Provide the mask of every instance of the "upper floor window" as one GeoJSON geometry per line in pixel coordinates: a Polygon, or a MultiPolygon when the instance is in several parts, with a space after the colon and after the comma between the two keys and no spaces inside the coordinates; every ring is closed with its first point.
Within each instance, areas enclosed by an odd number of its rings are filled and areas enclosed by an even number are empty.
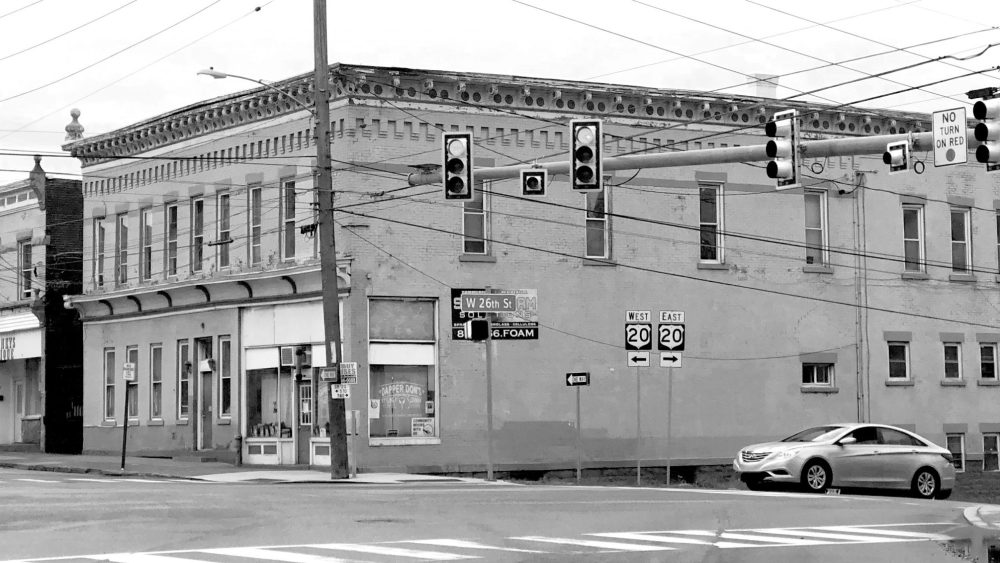
{"type": "Polygon", "coordinates": [[[952,257],[952,271],[962,273],[971,273],[972,256],[971,251],[970,210],[967,208],[951,208],[951,235],[952,257]]]}
{"type": "Polygon", "coordinates": [[[980,377],[984,379],[997,379],[997,343],[980,343],[980,377]]]}
{"type": "Polygon", "coordinates": [[[106,227],[105,222],[103,218],[94,218],[94,243],[93,247],[94,259],[94,280],[97,287],[103,287],[104,283],[105,261],[106,227]]]}
{"type": "Polygon", "coordinates": [[[230,212],[230,194],[227,192],[219,193],[217,197],[218,230],[217,234],[218,252],[218,265],[220,269],[230,266],[230,259],[229,244],[231,243],[230,212]]]}
{"type": "Polygon", "coordinates": [[[1000,272],[1000,210],[998,210],[996,216],[997,253],[998,268],[998,272],[1000,272]]]}
{"type": "Polygon", "coordinates": [[[834,365],[830,363],[802,363],[802,384],[804,385],[829,387],[833,385],[833,379],[834,365]]]}
{"type": "Polygon", "coordinates": [[[961,344],[954,342],[947,342],[943,344],[944,350],[944,379],[961,379],[962,375],[961,364],[961,344]]]}
{"type": "Polygon", "coordinates": [[[281,229],[282,259],[293,259],[296,254],[296,226],[295,222],[296,212],[295,206],[296,200],[295,180],[282,181],[281,198],[281,229]]]}
{"type": "Polygon", "coordinates": [[[925,268],[924,233],[923,205],[903,205],[903,234],[905,270],[909,272],[923,272],[925,268]]]}
{"type": "Polygon", "coordinates": [[[32,287],[33,275],[32,250],[32,244],[30,240],[18,242],[18,262],[19,266],[18,285],[18,294],[21,299],[31,299],[33,295],[32,287]]]}
{"type": "Polygon", "coordinates": [[[605,181],[600,190],[589,191],[584,194],[586,203],[586,258],[610,258],[610,232],[609,205],[608,199],[609,192],[605,181]]]}
{"type": "Polygon", "coordinates": [[[707,262],[724,263],[723,243],[724,216],[723,207],[723,185],[700,185],[699,190],[700,236],[700,260],[707,262]]]}
{"type": "Polygon", "coordinates": [[[168,204],[166,207],[166,217],[165,248],[166,274],[169,276],[176,276],[178,264],[178,204],[168,204]]]}
{"type": "Polygon", "coordinates": [[[262,230],[262,187],[259,185],[251,185],[248,189],[249,206],[248,221],[248,232],[249,236],[248,253],[248,261],[251,266],[260,264],[262,260],[261,244],[262,230]]]}
{"type": "Polygon", "coordinates": [[[805,203],[805,231],[806,253],[806,263],[810,265],[828,265],[829,261],[828,254],[828,235],[827,224],[826,191],[806,191],[804,195],[805,203]]]}
{"type": "Polygon", "coordinates": [[[464,202],[463,209],[463,252],[467,254],[488,254],[487,234],[488,218],[486,202],[486,196],[484,190],[486,186],[482,183],[478,183],[474,186],[472,199],[464,202]]]}
{"type": "Polygon", "coordinates": [[[153,223],[153,214],[151,209],[145,209],[140,212],[140,269],[142,280],[150,280],[152,276],[152,265],[153,261],[152,256],[153,234],[154,230],[153,223]]]}
{"type": "Polygon", "coordinates": [[[126,213],[117,216],[117,227],[115,248],[116,254],[116,283],[125,285],[128,281],[127,269],[128,271],[128,217],[126,213]]]}
{"type": "Polygon", "coordinates": [[[908,367],[909,365],[908,342],[888,342],[888,374],[890,379],[909,379],[910,376],[908,367]]]}
{"type": "Polygon", "coordinates": [[[202,271],[204,254],[204,201],[201,197],[191,201],[191,271],[198,272],[202,271]]]}

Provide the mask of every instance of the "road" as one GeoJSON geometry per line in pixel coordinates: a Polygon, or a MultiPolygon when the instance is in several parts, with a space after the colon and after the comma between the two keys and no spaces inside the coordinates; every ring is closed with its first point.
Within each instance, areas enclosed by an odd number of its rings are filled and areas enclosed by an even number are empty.
{"type": "Polygon", "coordinates": [[[967,538],[981,549],[982,535],[961,516],[966,503],[875,496],[827,495],[623,487],[590,487],[447,482],[395,485],[236,483],[213,483],[121,478],[0,469],[0,561],[111,561],[151,563],[278,561],[312,563],[331,561],[406,561],[479,559],[486,561],[844,561],[956,562],[967,538]]]}

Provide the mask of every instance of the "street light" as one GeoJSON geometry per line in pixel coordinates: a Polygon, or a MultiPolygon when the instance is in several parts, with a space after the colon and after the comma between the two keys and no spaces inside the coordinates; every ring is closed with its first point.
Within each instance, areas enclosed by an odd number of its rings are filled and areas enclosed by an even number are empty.
{"type": "MultiPolygon", "coordinates": [[[[330,150],[329,119],[329,69],[326,58],[326,23],[325,0],[314,0],[314,34],[315,38],[314,107],[311,108],[289,94],[261,80],[215,70],[211,67],[197,73],[219,79],[230,77],[251,81],[277,92],[310,112],[315,121],[315,137],[317,173],[315,187],[319,204],[318,228],[324,327],[324,341],[328,365],[337,370],[338,376],[335,382],[339,383],[339,364],[343,359],[340,327],[339,294],[336,257],[335,228],[333,220],[332,162],[330,150]]],[[[333,399],[332,389],[327,392],[329,404],[331,479],[341,479],[349,477],[345,399],[333,399]]]]}

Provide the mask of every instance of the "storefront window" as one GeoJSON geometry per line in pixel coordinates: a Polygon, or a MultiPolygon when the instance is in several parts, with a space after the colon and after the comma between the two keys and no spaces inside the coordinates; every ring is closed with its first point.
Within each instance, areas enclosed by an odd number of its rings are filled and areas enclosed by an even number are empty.
{"type": "Polygon", "coordinates": [[[265,368],[247,370],[247,428],[249,437],[280,437],[291,438],[293,410],[291,385],[294,383],[290,372],[281,371],[279,379],[279,368],[265,368]]]}
{"type": "Polygon", "coordinates": [[[436,300],[430,299],[379,298],[370,300],[369,317],[369,402],[368,409],[370,438],[425,438],[438,436],[438,422],[436,413],[437,365],[436,300]]]}

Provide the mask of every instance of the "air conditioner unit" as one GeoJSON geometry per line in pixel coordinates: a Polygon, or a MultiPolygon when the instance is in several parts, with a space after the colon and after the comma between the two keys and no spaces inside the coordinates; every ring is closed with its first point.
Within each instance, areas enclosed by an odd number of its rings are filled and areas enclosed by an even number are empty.
{"type": "Polygon", "coordinates": [[[202,373],[209,372],[213,372],[215,368],[215,359],[210,358],[199,361],[199,372],[202,373]]]}
{"type": "Polygon", "coordinates": [[[295,363],[295,348],[291,346],[281,346],[280,349],[280,367],[294,367],[295,363]]]}

